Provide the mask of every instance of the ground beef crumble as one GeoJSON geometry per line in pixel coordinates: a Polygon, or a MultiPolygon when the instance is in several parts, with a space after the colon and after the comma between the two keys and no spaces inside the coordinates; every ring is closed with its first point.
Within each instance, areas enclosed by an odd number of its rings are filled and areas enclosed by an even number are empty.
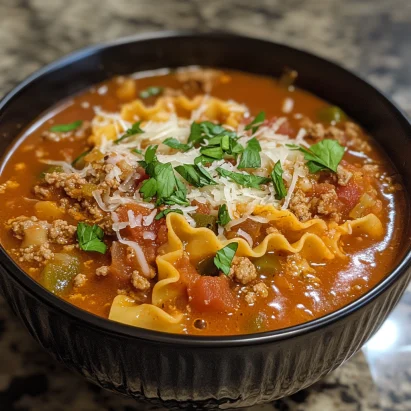
{"type": "Polygon", "coordinates": [[[234,257],[231,267],[229,275],[231,279],[244,285],[249,283],[257,278],[257,272],[255,267],[253,263],[246,257],[234,257]]]}

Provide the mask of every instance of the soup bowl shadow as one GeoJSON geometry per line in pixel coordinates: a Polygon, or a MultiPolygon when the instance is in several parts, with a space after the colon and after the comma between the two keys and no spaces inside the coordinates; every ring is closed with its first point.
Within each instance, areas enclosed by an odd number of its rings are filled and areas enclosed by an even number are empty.
{"type": "MultiPolygon", "coordinates": [[[[255,405],[290,395],[312,384],[350,358],[376,331],[399,300],[410,279],[410,213],[408,207],[403,221],[404,237],[395,266],[378,285],[354,302],[326,316],[300,325],[277,331],[240,336],[202,337],[169,334],[127,326],[92,315],[54,296],[30,278],[13,262],[4,249],[0,249],[0,281],[1,291],[11,307],[32,336],[55,358],[96,384],[113,391],[168,407],[193,408],[230,408],[255,405]]],[[[22,129],[44,111],[61,100],[111,76],[167,67],[194,65],[228,68],[264,75],[279,76],[286,65],[299,72],[298,86],[341,107],[373,136],[386,152],[403,178],[406,191],[411,192],[411,126],[402,113],[385,96],[359,77],[332,63],[303,51],[262,40],[225,34],[201,34],[181,32],[168,32],[135,36],[81,50],[51,64],[29,77],[5,97],[0,104],[0,147],[5,164],[9,155],[8,148],[22,129]]]]}

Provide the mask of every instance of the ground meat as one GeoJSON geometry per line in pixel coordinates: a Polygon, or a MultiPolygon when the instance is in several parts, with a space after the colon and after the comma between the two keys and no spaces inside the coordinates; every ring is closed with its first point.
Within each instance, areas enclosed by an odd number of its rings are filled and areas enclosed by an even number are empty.
{"type": "Polygon", "coordinates": [[[294,277],[302,275],[311,274],[315,273],[315,269],[310,266],[307,260],[303,258],[299,253],[287,256],[286,260],[285,269],[285,274],[294,277]]]}
{"type": "Polygon", "coordinates": [[[40,221],[36,216],[29,217],[23,216],[19,216],[19,217],[11,219],[6,222],[6,228],[11,230],[13,235],[19,240],[23,240],[25,235],[25,230],[33,226],[39,226],[48,229],[49,225],[46,221],[40,221]]]}
{"type": "Polygon", "coordinates": [[[19,262],[26,262],[33,263],[35,262],[40,263],[44,263],[54,257],[54,253],[50,250],[48,242],[40,246],[31,246],[17,250],[13,250],[15,251],[19,257],[19,262]]]}
{"type": "Polygon", "coordinates": [[[258,297],[263,298],[267,298],[268,296],[268,289],[267,285],[263,282],[259,282],[252,287],[252,291],[248,291],[245,296],[245,301],[250,305],[254,304],[257,300],[258,297]]]}
{"type": "Polygon", "coordinates": [[[48,237],[50,242],[59,244],[63,245],[72,243],[75,240],[74,235],[77,229],[76,226],[70,225],[64,220],[55,220],[49,228],[48,237]]]}
{"type": "Polygon", "coordinates": [[[79,274],[74,278],[73,283],[75,287],[80,287],[84,286],[87,280],[87,278],[85,274],[79,274]]]}
{"type": "Polygon", "coordinates": [[[337,216],[338,212],[338,205],[337,207],[338,197],[334,188],[326,193],[321,194],[318,201],[316,204],[317,213],[323,215],[328,216],[328,215],[332,216],[336,220],[341,219],[337,216]]]}
{"type": "Polygon", "coordinates": [[[140,275],[139,271],[135,270],[134,270],[132,274],[131,279],[133,286],[137,289],[143,291],[147,291],[149,288],[150,290],[150,282],[145,278],[141,275],[140,275]]]}
{"type": "Polygon", "coordinates": [[[297,189],[293,194],[290,201],[289,206],[289,210],[297,217],[299,221],[304,222],[312,218],[312,214],[310,208],[310,199],[301,189],[297,189]]]}
{"type": "Polygon", "coordinates": [[[47,200],[51,198],[51,193],[50,189],[43,187],[40,185],[36,185],[35,187],[34,185],[33,191],[36,197],[42,200],[47,200]]]}
{"type": "Polygon", "coordinates": [[[263,282],[260,282],[253,286],[253,291],[257,293],[260,296],[264,298],[268,297],[268,289],[267,285],[263,282]]]}
{"type": "Polygon", "coordinates": [[[257,300],[257,294],[255,292],[251,291],[248,291],[245,296],[245,300],[248,305],[253,305],[257,300]]]}
{"type": "Polygon", "coordinates": [[[337,170],[338,184],[342,186],[346,186],[353,175],[354,174],[343,167],[344,166],[339,165],[337,168],[337,170]]]}
{"type": "Polygon", "coordinates": [[[223,74],[221,71],[213,69],[202,69],[200,70],[196,69],[189,68],[185,69],[179,69],[176,73],[176,77],[179,82],[185,83],[185,85],[194,88],[199,88],[203,92],[208,94],[211,92],[214,85],[219,79],[223,74]]]}
{"type": "Polygon", "coordinates": [[[334,126],[325,127],[322,123],[315,123],[309,118],[305,117],[301,122],[301,126],[305,129],[307,133],[307,137],[311,138],[315,140],[321,140],[327,138],[333,139],[337,140],[340,144],[345,144],[345,136],[343,131],[338,128],[334,126]]]}
{"type": "Polygon", "coordinates": [[[107,266],[102,266],[96,269],[96,275],[98,276],[102,276],[104,277],[108,275],[110,271],[110,268],[107,266]]]}
{"type": "Polygon", "coordinates": [[[67,195],[72,198],[79,200],[81,200],[84,196],[82,188],[87,181],[79,175],[75,173],[71,173],[69,174],[61,172],[53,172],[51,173],[45,173],[45,179],[46,183],[53,186],[57,188],[63,188],[67,195]]]}
{"type": "Polygon", "coordinates": [[[229,276],[232,280],[236,281],[242,284],[247,284],[257,278],[257,272],[255,267],[250,260],[246,257],[234,257],[230,271],[229,276]]]}

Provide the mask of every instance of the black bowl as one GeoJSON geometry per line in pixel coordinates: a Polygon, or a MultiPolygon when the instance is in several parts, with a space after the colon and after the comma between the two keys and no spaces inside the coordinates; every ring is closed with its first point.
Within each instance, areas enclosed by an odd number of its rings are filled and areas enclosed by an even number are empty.
{"type": "MultiPolygon", "coordinates": [[[[37,341],[57,359],[102,387],[140,399],[146,398],[167,406],[243,406],[270,401],[293,393],[313,383],[352,356],[378,328],[399,300],[410,278],[410,214],[408,210],[404,224],[404,240],[398,252],[398,264],[377,286],[356,301],[335,312],[305,324],[273,332],[231,337],[198,337],[169,334],[131,327],[100,318],[79,309],[49,293],[17,267],[4,250],[0,249],[1,289],[11,307],[37,341]]],[[[368,130],[384,148],[403,177],[407,191],[411,192],[411,164],[408,157],[411,152],[411,127],[403,115],[389,100],[367,83],[339,66],[302,51],[261,40],[224,34],[162,33],[132,37],[82,50],[51,64],[30,77],[11,92],[0,104],[0,147],[3,153],[21,129],[52,105],[63,99],[111,76],[156,68],[201,65],[236,69],[266,75],[278,76],[285,65],[299,71],[298,85],[341,107],[368,130]]]]}

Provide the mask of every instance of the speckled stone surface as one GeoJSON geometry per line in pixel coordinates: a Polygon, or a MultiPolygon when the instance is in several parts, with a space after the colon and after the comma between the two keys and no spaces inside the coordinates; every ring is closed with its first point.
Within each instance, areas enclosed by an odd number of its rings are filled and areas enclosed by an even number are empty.
{"type": "MultiPolygon", "coordinates": [[[[286,43],[331,59],[359,73],[388,94],[405,110],[411,114],[411,46],[411,0],[263,0],[259,1],[245,0],[119,0],[103,2],[99,0],[0,0],[0,95],[4,93],[30,73],[64,54],[87,45],[140,32],[168,29],[227,30],[286,43]]],[[[411,411],[411,292],[408,290],[394,312],[364,350],[317,384],[293,396],[253,410],[334,411],[411,411]]],[[[64,411],[124,411],[154,409],[108,392],[92,385],[55,362],[41,350],[11,313],[0,296],[0,410],[39,411],[47,410],[64,411]]]]}

